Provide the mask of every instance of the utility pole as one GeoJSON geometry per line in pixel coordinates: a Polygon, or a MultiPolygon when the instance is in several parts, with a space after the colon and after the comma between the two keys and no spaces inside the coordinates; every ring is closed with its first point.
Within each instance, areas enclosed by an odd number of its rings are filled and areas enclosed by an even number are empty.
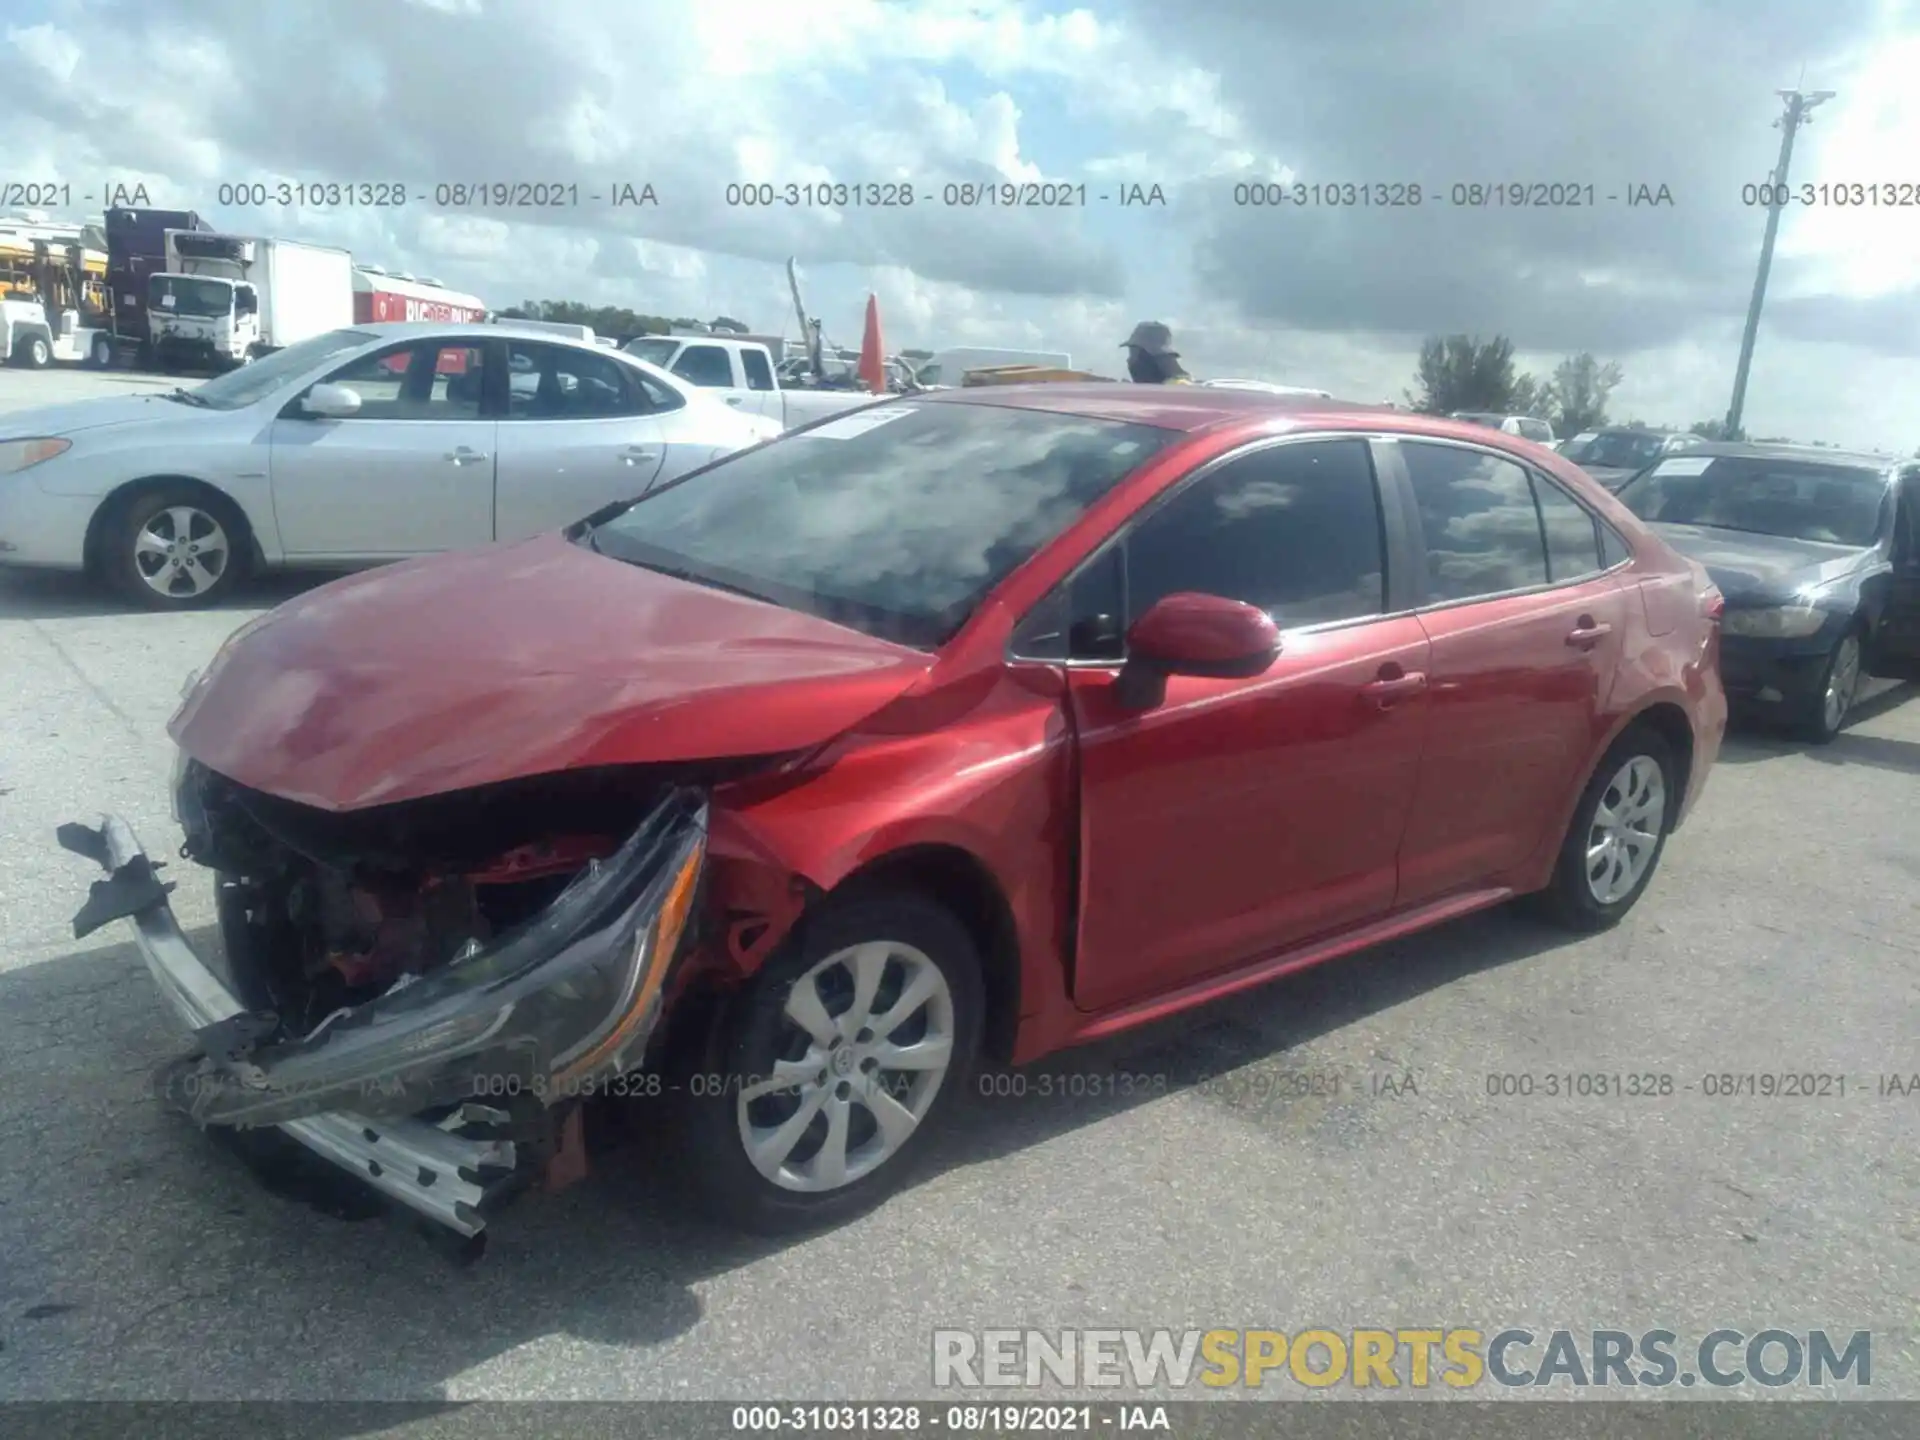
{"type": "Polygon", "coordinates": [[[1797,89],[1777,91],[1786,104],[1785,113],[1774,124],[1784,132],[1778,162],[1770,179],[1768,213],[1756,277],[1746,321],[1726,427],[1729,437],[1739,434],[1749,374],[1782,209],[1785,203],[1788,174],[1796,131],[1804,123],[1810,123],[1809,114],[1814,108],[1835,96],[1833,91],[1804,92],[1797,89]]]}

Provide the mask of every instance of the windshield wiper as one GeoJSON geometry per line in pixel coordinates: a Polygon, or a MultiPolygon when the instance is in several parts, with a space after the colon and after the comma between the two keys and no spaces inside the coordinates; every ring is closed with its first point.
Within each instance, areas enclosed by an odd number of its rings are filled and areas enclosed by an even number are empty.
{"type": "Polygon", "coordinates": [[[202,397],[187,390],[183,387],[177,387],[172,391],[166,393],[163,398],[201,408],[208,408],[208,402],[202,397]]]}
{"type": "Polygon", "coordinates": [[[767,603],[776,603],[764,595],[745,587],[710,578],[687,569],[668,566],[616,556],[611,557],[671,578],[735,594],[767,603]]]}

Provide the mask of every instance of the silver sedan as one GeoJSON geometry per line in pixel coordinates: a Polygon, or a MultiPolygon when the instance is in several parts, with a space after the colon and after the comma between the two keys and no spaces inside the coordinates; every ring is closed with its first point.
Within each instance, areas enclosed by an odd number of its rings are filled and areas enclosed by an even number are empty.
{"type": "Polygon", "coordinates": [[[86,401],[0,416],[0,564],[88,571],[142,605],[161,610],[205,605],[262,568],[355,566],[525,537],[564,525],[778,433],[778,421],[743,414],[632,356],[556,336],[521,334],[504,325],[372,324],[315,336],[192,389],[86,401]]]}

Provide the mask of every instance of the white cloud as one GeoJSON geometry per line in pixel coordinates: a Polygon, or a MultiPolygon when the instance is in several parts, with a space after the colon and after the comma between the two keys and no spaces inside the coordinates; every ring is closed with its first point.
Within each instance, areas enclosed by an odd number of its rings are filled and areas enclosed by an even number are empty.
{"type": "MultiPolygon", "coordinates": [[[[878,293],[894,345],[981,344],[1069,349],[1081,364],[1114,374],[1120,340],[1140,317],[1171,323],[1191,369],[1315,385],[1378,402],[1408,386],[1423,318],[1386,333],[1403,299],[1450,298],[1459,254],[1508,268],[1460,300],[1458,328],[1471,330],[1483,295],[1527,284],[1555,308],[1554,330],[1598,349],[1631,333],[1623,308],[1673,320],[1649,348],[1627,349],[1618,412],[1683,423],[1724,409],[1747,276],[1734,264],[1648,264],[1656,244],[1683,251],[1700,214],[1646,220],[1647,254],[1617,244],[1556,267],[1480,219],[1448,231],[1454,255],[1376,242],[1397,220],[1369,216],[1363,244],[1304,254],[1296,240],[1316,218],[1279,215],[1199,265],[1235,182],[1386,178],[1330,173],[1349,137],[1391,130],[1409,147],[1435,126],[1436,100],[1485,93],[1493,37],[1470,24],[1438,25],[1400,6],[1371,21],[1236,0],[1197,0],[1184,27],[1127,0],[1048,11],[1035,0],[415,0],[54,0],[47,20],[4,30],[0,141],[12,174],[145,184],[157,203],[194,206],[230,226],[345,245],[377,264],[433,274],[498,302],[569,297],[665,314],[735,314],[761,329],[795,331],[782,262],[800,257],[811,303],[839,342],[857,342],[865,293],[878,293]],[[549,180],[604,194],[615,180],[655,184],[658,207],[487,211],[413,204],[396,211],[214,210],[219,183],[279,179],[404,180],[424,194],[440,181],[549,180]],[[1166,212],[730,205],[727,184],[905,181],[936,199],[945,182],[998,179],[1162,185],[1166,212]],[[1340,298],[1308,325],[1252,320],[1228,272],[1340,298]],[[1348,85],[1342,44],[1367,54],[1411,46],[1401,72],[1348,85]],[[1719,288],[1702,308],[1701,265],[1719,288]]],[[[1755,425],[1808,436],[1913,447],[1916,425],[1889,381],[1909,372],[1865,349],[1789,338],[1844,331],[1885,352],[1901,342],[1889,313],[1831,311],[1826,296],[1920,310],[1920,211],[1826,208],[1790,217],[1749,403],[1755,425]]],[[[1795,178],[1914,182],[1920,145],[1920,37],[1891,3],[1818,82],[1842,91],[1804,138],[1795,178]]],[[[1605,26],[1573,32],[1564,6],[1534,16],[1533,42],[1569,38],[1516,81],[1515,105],[1589,115],[1591,134],[1613,133],[1627,80],[1595,58],[1605,26]]],[[[1741,65],[1759,64],[1768,27],[1754,23],[1729,41],[1741,65]]],[[[1658,181],[1668,157],[1634,152],[1609,162],[1658,181]]],[[[1674,0],[1671,36],[1709,15],[1701,0],[1674,0]]],[[[1710,121],[1743,156],[1768,142],[1710,121]]],[[[1484,134],[1467,151],[1505,154],[1484,134]]],[[[1674,126],[1708,124],[1676,109],[1674,126]]]]}

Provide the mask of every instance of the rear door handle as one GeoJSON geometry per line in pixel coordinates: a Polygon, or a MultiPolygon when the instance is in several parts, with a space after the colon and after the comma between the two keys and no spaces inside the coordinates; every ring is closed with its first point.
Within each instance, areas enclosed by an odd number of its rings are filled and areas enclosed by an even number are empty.
{"type": "Polygon", "coordinates": [[[640,463],[657,461],[660,457],[660,450],[637,446],[629,446],[621,452],[623,461],[629,465],[640,463]]]}
{"type": "Polygon", "coordinates": [[[1360,694],[1377,708],[1385,709],[1402,699],[1424,692],[1428,683],[1428,676],[1423,672],[1412,672],[1393,677],[1377,679],[1360,686],[1360,694]]]}
{"type": "Polygon", "coordinates": [[[459,465],[484,461],[489,457],[485,454],[464,446],[459,446],[443,457],[447,461],[459,465]]]}
{"type": "Polygon", "coordinates": [[[744,397],[735,395],[725,397],[725,404],[737,407],[743,403],[744,397]]]}
{"type": "Polygon", "coordinates": [[[1570,646],[1581,649],[1591,649],[1612,632],[1612,626],[1605,622],[1593,622],[1589,617],[1581,617],[1579,624],[1568,634],[1566,643],[1570,646]]]}

